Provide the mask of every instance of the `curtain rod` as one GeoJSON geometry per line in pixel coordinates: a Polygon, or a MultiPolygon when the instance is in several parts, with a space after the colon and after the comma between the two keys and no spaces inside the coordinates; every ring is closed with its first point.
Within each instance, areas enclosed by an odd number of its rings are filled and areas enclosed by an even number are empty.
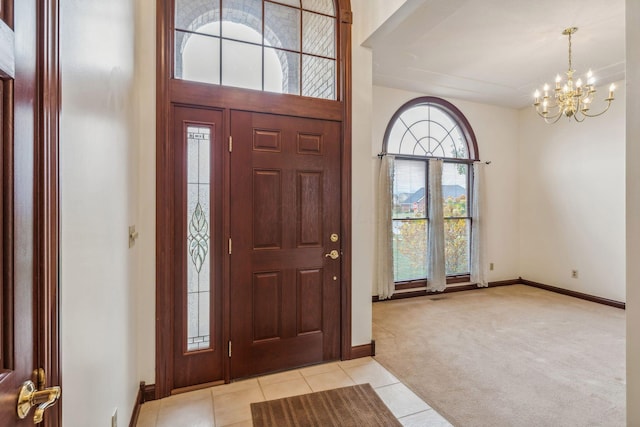
{"type": "MultiPolygon", "coordinates": [[[[428,159],[446,160],[450,160],[452,158],[444,158],[438,157],[418,156],[413,156],[417,158],[428,159]]],[[[384,152],[380,152],[377,156],[380,159],[388,154],[389,153],[384,152]]],[[[484,162],[487,166],[491,164],[491,161],[486,161],[484,162]]],[[[479,160],[473,160],[473,163],[478,162],[482,162],[479,160]]],[[[463,159],[454,159],[457,160],[465,160],[463,159]]]]}

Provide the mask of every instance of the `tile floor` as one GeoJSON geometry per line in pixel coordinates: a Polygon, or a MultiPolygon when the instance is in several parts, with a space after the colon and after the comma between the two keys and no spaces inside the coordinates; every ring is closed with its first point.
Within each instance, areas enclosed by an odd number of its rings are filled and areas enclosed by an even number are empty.
{"type": "Polygon", "coordinates": [[[451,425],[383,367],[371,357],[347,361],[330,363],[237,382],[173,396],[160,400],[148,402],[142,405],[137,427],[252,427],[249,403],[275,399],[369,382],[387,406],[405,427],[443,427],[451,425]]]}

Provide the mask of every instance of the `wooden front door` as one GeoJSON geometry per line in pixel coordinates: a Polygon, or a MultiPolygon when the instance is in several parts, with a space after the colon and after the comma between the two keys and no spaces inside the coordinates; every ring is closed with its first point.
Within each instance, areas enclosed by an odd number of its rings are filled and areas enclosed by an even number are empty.
{"type": "Polygon", "coordinates": [[[222,252],[224,237],[222,232],[223,132],[222,111],[183,107],[174,107],[173,157],[174,161],[174,242],[175,246],[173,312],[173,377],[172,390],[197,385],[223,381],[223,356],[227,354],[222,338],[222,252]]]}
{"type": "Polygon", "coordinates": [[[52,115],[47,102],[55,99],[57,75],[48,75],[46,82],[44,76],[50,69],[46,66],[55,59],[44,55],[45,44],[55,32],[55,21],[49,21],[58,6],[47,1],[25,0],[0,0],[0,99],[0,175],[2,182],[0,189],[2,227],[0,231],[0,426],[33,426],[36,421],[33,417],[43,418],[46,426],[58,425],[59,417],[58,407],[41,412],[27,405],[22,407],[24,419],[18,415],[18,398],[21,387],[26,381],[32,381],[32,391],[43,389],[36,399],[39,404],[49,399],[53,402],[59,395],[59,389],[43,390],[59,380],[57,365],[57,338],[50,335],[52,330],[57,330],[57,287],[57,190],[50,194],[57,181],[57,161],[51,137],[57,130],[57,113],[52,115]]]}
{"type": "Polygon", "coordinates": [[[230,237],[231,378],[241,378],[340,358],[340,252],[341,248],[340,223],[340,170],[341,124],[336,122],[257,113],[231,111],[231,133],[233,144],[230,165],[230,237]]]}

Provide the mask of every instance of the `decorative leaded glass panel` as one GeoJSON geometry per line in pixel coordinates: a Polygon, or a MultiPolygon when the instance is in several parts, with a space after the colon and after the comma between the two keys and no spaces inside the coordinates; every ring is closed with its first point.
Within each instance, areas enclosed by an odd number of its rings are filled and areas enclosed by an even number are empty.
{"type": "Polygon", "coordinates": [[[187,351],[195,351],[210,348],[210,282],[211,278],[210,265],[211,256],[210,251],[211,242],[210,227],[211,210],[210,195],[210,159],[211,129],[205,127],[187,126],[187,234],[186,238],[187,250],[187,351]]]}
{"type": "Polygon", "coordinates": [[[174,77],[178,79],[236,87],[335,100],[337,96],[337,23],[334,0],[216,0],[175,0],[174,77]]]}
{"type": "Polygon", "coordinates": [[[175,33],[175,74],[176,78],[193,81],[216,84],[220,84],[220,38],[177,31],[175,33]]]}
{"type": "Polygon", "coordinates": [[[275,2],[292,6],[298,8],[302,7],[301,6],[300,0],[269,0],[271,3],[271,1],[275,2]]]}
{"type": "Polygon", "coordinates": [[[335,19],[309,12],[303,12],[303,41],[302,45],[303,53],[311,54],[331,58],[335,58],[335,19]]]}
{"type": "Polygon", "coordinates": [[[307,55],[303,55],[302,68],[302,95],[312,97],[329,99],[333,100],[336,99],[335,81],[336,67],[335,60],[321,58],[307,55]]]}
{"type": "Polygon", "coordinates": [[[299,51],[300,45],[300,10],[272,3],[265,3],[265,45],[285,49],[299,51]]]}
{"type": "Polygon", "coordinates": [[[302,7],[307,10],[321,13],[332,16],[336,16],[334,0],[302,0],[302,7]]]}
{"type": "Polygon", "coordinates": [[[220,34],[220,26],[213,27],[205,25],[220,21],[220,11],[219,0],[175,0],[175,28],[177,29],[219,36],[220,34]]]}
{"type": "Polygon", "coordinates": [[[264,86],[265,91],[298,95],[300,94],[300,54],[296,53],[277,49],[265,48],[265,63],[274,59],[283,65],[282,68],[276,67],[265,67],[264,86]]]}
{"type": "Polygon", "coordinates": [[[262,48],[256,45],[228,40],[222,40],[222,85],[239,87],[258,90],[262,90],[262,48]]]}
{"type": "Polygon", "coordinates": [[[222,0],[222,37],[260,44],[262,43],[262,0],[222,0]],[[255,31],[236,31],[234,24],[241,24],[255,31]]]}

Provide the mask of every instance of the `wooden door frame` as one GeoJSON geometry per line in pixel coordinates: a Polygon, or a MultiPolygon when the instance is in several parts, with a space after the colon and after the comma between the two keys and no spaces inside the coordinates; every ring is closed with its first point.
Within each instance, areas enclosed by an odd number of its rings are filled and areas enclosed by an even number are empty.
{"type": "MultiPolygon", "coordinates": [[[[37,115],[37,128],[39,143],[36,144],[35,157],[35,229],[34,253],[36,270],[34,274],[36,292],[34,296],[37,303],[35,309],[37,330],[36,361],[45,369],[47,385],[62,385],[60,349],[59,308],[59,262],[60,258],[59,209],[59,130],[61,95],[59,57],[59,0],[38,0],[38,57],[37,62],[38,99],[35,106],[40,109],[37,115]]],[[[61,401],[48,410],[45,427],[62,426],[62,396],[61,401]]]]}
{"type": "MultiPolygon", "coordinates": [[[[59,301],[59,156],[60,79],[59,62],[59,0],[37,0],[36,5],[36,62],[34,112],[34,179],[33,222],[34,226],[33,257],[33,288],[34,362],[46,371],[46,384],[51,385],[62,385],[60,362],[59,301]]],[[[14,189],[13,168],[13,122],[11,114],[13,110],[9,109],[10,118],[4,136],[7,142],[3,171],[4,199],[2,203],[4,211],[3,220],[5,229],[3,245],[7,252],[3,254],[6,263],[3,280],[13,283],[12,271],[14,246],[13,231],[13,193],[14,189]]],[[[62,411],[60,402],[47,410],[43,426],[52,427],[62,425],[62,411]]],[[[12,15],[13,9],[11,0],[3,0],[3,4],[12,15]]],[[[13,314],[13,304],[8,304],[9,315],[13,314]]]]}
{"type": "MultiPolygon", "coordinates": [[[[174,12],[171,0],[157,0],[156,33],[156,252],[156,373],[155,397],[161,398],[169,395],[172,387],[173,371],[172,353],[174,321],[171,315],[173,270],[172,263],[174,252],[172,236],[175,202],[170,190],[173,169],[171,151],[171,112],[173,104],[206,108],[224,108],[225,137],[229,136],[230,109],[239,109],[251,111],[254,100],[273,101],[274,107],[266,112],[296,116],[298,109],[306,107],[310,101],[301,97],[289,96],[286,105],[281,105],[280,95],[208,85],[188,83],[172,79],[173,49],[173,37],[172,33],[174,12]]],[[[321,106],[316,118],[341,121],[342,125],[341,170],[341,227],[342,249],[341,278],[341,360],[352,359],[351,279],[352,249],[351,223],[352,211],[351,171],[352,167],[352,102],[351,31],[352,17],[350,0],[335,0],[338,11],[338,77],[339,101],[313,100],[321,106]]],[[[229,328],[228,255],[226,255],[223,270],[223,343],[229,339],[229,328]]],[[[228,213],[224,212],[224,231],[228,236],[229,230],[228,213]]],[[[227,151],[224,162],[225,180],[229,170],[229,156],[227,151]]],[[[224,370],[225,380],[229,380],[229,362],[226,358],[224,370]]],[[[228,201],[229,184],[225,183],[225,197],[228,201]]]]}

